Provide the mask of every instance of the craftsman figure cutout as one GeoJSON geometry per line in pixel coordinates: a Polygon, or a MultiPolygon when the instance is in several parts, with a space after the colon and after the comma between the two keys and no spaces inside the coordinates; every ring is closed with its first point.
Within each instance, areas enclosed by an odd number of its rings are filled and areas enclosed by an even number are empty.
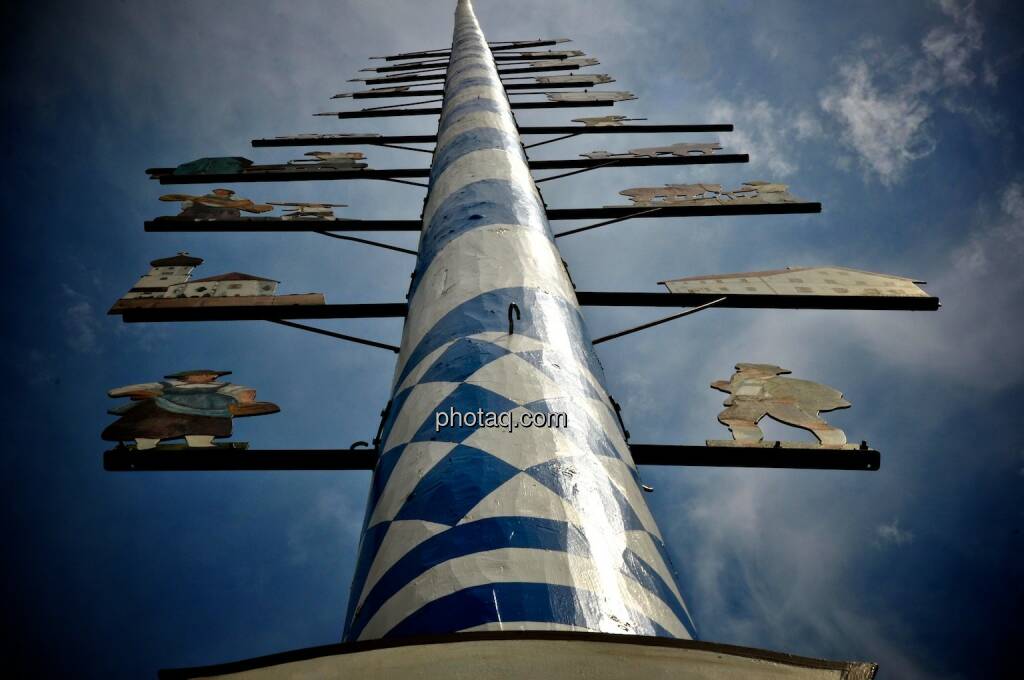
{"type": "Polygon", "coordinates": [[[728,407],[718,415],[718,420],[729,428],[736,441],[754,444],[763,441],[763,433],[757,423],[766,415],[780,422],[811,431],[822,445],[844,445],[847,441],[844,431],[830,425],[817,414],[821,412],[847,408],[852,404],[842,397],[842,393],[830,387],[809,381],[779,377],[792,371],[774,365],[745,363],[739,363],[730,381],[714,381],[710,387],[732,395],[723,402],[728,407]]]}
{"type": "Polygon", "coordinates": [[[181,211],[178,216],[200,220],[210,220],[239,218],[242,211],[253,213],[264,213],[273,210],[272,205],[258,204],[248,199],[235,196],[235,192],[229,189],[218,188],[205,195],[169,194],[160,196],[159,200],[167,202],[181,202],[181,211]]]}
{"type": "Polygon", "coordinates": [[[232,418],[276,413],[281,409],[273,403],[255,401],[256,389],[229,383],[217,382],[217,378],[231,372],[201,369],[181,372],[166,376],[164,381],[131,385],[110,390],[109,397],[130,397],[132,401],[109,410],[111,414],[121,416],[118,420],[107,427],[102,434],[103,440],[122,442],[135,439],[137,450],[153,449],[162,440],[184,437],[188,447],[214,447],[214,437],[228,437],[232,431],[232,418]]]}

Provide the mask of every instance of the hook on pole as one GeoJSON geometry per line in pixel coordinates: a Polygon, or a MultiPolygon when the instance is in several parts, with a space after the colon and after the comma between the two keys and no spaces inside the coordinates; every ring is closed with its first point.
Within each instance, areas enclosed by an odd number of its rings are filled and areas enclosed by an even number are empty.
{"type": "Polygon", "coordinates": [[[508,319],[509,329],[508,334],[512,336],[514,330],[513,310],[515,313],[515,320],[521,320],[521,315],[519,307],[516,303],[510,303],[508,309],[508,319]]]}

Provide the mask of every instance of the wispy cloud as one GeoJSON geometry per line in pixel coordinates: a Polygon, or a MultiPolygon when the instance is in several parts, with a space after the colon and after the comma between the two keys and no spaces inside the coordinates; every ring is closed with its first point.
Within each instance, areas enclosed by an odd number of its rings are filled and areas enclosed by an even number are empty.
{"type": "MultiPolygon", "coordinates": [[[[911,163],[936,151],[936,142],[929,124],[936,106],[941,105],[949,109],[964,107],[948,99],[951,92],[971,85],[976,80],[977,58],[983,43],[983,26],[977,16],[973,1],[961,6],[953,0],[942,0],[941,9],[953,23],[933,28],[922,39],[918,50],[910,51],[903,48],[887,53],[879,41],[870,39],[863,42],[857,54],[847,57],[838,66],[838,85],[827,88],[820,95],[820,107],[838,123],[843,143],[856,153],[868,174],[889,185],[899,182],[911,163]]],[[[983,77],[990,82],[995,74],[986,72],[983,77]]]]}
{"type": "Polygon", "coordinates": [[[889,523],[882,524],[876,527],[876,534],[881,544],[887,544],[899,547],[912,543],[914,539],[914,535],[911,531],[900,528],[898,519],[894,519],[889,523]]]}
{"type": "Polygon", "coordinates": [[[99,352],[101,348],[99,336],[100,326],[96,311],[91,302],[82,294],[65,284],[61,287],[68,301],[63,313],[64,340],[67,346],[76,352],[90,354],[99,352]]]}
{"type": "Polygon", "coordinates": [[[709,120],[726,120],[734,123],[735,129],[729,136],[730,152],[750,153],[752,171],[767,171],[769,179],[779,179],[793,175],[798,169],[794,142],[818,138],[822,133],[821,122],[808,111],[789,111],[772,105],[766,100],[745,100],[739,103],[718,99],[710,104],[707,115],[709,120]]]}

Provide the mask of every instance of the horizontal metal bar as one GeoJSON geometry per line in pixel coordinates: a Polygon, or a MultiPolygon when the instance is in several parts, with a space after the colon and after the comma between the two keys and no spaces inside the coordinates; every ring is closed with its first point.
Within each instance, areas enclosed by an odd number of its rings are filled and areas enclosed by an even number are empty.
{"type": "MultiPolygon", "coordinates": [[[[444,89],[431,89],[427,90],[412,90],[395,92],[370,90],[355,92],[351,94],[351,99],[396,98],[426,96],[438,97],[444,94],[444,89]]],[[[578,88],[588,88],[601,84],[596,81],[589,81],[562,83],[507,83],[504,88],[508,91],[521,91],[578,88]]]]}
{"type": "MultiPolygon", "coordinates": [[[[347,119],[433,115],[440,115],[442,109],[435,107],[430,108],[386,109],[371,109],[352,111],[326,112],[313,114],[317,116],[336,116],[340,119],[347,119]]],[[[600,101],[570,101],[514,102],[510,104],[511,109],[516,110],[602,107],[611,107],[617,102],[608,100],[600,101]]]]}
{"type": "Polygon", "coordinates": [[[704,205],[621,205],[590,208],[548,208],[547,215],[549,220],[576,220],[609,219],[630,216],[643,218],[725,216],[821,213],[821,204],[817,202],[803,202],[799,203],[767,203],[761,204],[747,203],[704,205]],[[657,212],[638,214],[651,206],[661,208],[657,212]]]}
{"type": "Polygon", "coordinates": [[[605,167],[628,167],[714,164],[745,163],[749,162],[749,156],[745,154],[709,154],[711,155],[641,157],[557,159],[547,160],[529,160],[529,166],[531,170],[550,170],[605,167]]]}
{"type": "MultiPolygon", "coordinates": [[[[430,174],[430,167],[414,168],[340,170],[308,170],[253,172],[222,174],[173,175],[173,168],[151,168],[152,174],[157,176],[161,184],[196,184],[250,182],[410,178],[427,178],[430,174]]],[[[534,170],[589,169],[603,167],[634,167],[743,163],[750,161],[748,154],[710,154],[712,155],[600,158],[595,159],[582,157],[566,159],[530,160],[529,167],[534,170]]]]}
{"type": "MultiPolygon", "coordinates": [[[[245,305],[126,309],[112,313],[121,315],[126,323],[301,319],[393,318],[403,318],[407,312],[407,302],[395,303],[332,304],[314,305],[245,305]]],[[[939,309],[940,301],[934,297],[849,296],[730,294],[726,300],[716,305],[721,308],[744,309],[806,309],[912,311],[933,311],[939,309]]],[[[647,307],[695,307],[717,299],[715,294],[676,294],[672,293],[580,291],[576,294],[580,306],[647,307]]]]}
{"type": "Polygon", "coordinates": [[[304,136],[282,137],[253,139],[251,143],[253,147],[281,147],[314,146],[374,145],[409,143],[436,143],[436,135],[432,134],[428,135],[328,135],[314,137],[304,136]]]}
{"type": "Polygon", "coordinates": [[[189,322],[214,321],[267,320],[382,318],[403,318],[407,312],[407,302],[395,303],[372,303],[305,305],[246,305],[155,308],[130,309],[119,312],[126,323],[154,322],[189,322]]]}
{"type": "Polygon", "coordinates": [[[594,126],[574,125],[552,126],[523,126],[519,128],[520,134],[539,134],[543,135],[576,133],[581,134],[624,134],[647,133],[682,132],[731,132],[735,127],[731,124],[624,124],[616,126],[594,126]]]}
{"type": "MultiPolygon", "coordinates": [[[[216,448],[206,449],[156,450],[138,451],[119,447],[104,453],[104,470],[111,471],[285,471],[373,470],[378,459],[378,453],[372,448],[340,449],[282,449],[274,450],[216,448]]],[[[629,449],[636,465],[768,468],[877,471],[880,467],[880,455],[877,450],[866,448],[851,450],[816,448],[755,448],[632,444],[629,449]]]]}
{"type": "Polygon", "coordinates": [[[635,465],[650,465],[802,469],[868,471],[877,471],[880,467],[880,452],[869,448],[850,449],[806,448],[755,448],[719,446],[630,444],[630,449],[635,465]]]}
{"type": "MultiPolygon", "coordinates": [[[[940,305],[939,299],[934,297],[859,296],[845,295],[785,295],[728,293],[726,299],[716,304],[716,308],[753,309],[884,310],[889,311],[936,311],[940,305]]],[[[723,295],[722,293],[609,292],[603,291],[577,291],[576,295],[580,305],[588,306],[637,307],[694,307],[708,303],[723,295]]]]}
{"type": "Polygon", "coordinates": [[[206,449],[160,450],[137,451],[124,448],[115,448],[104,453],[104,470],[111,471],[229,471],[374,470],[378,457],[377,451],[370,448],[313,450],[291,449],[268,450],[236,449],[215,447],[206,449]]]}
{"type": "Polygon", "coordinates": [[[528,73],[545,72],[569,70],[578,70],[582,67],[577,63],[567,63],[563,64],[553,64],[545,66],[532,66],[513,68],[499,68],[497,72],[499,76],[528,73]]]}
{"type": "MultiPolygon", "coordinates": [[[[450,60],[447,56],[438,54],[428,56],[419,61],[388,66],[369,67],[360,70],[366,72],[375,72],[379,73],[412,71],[428,69],[436,69],[447,68],[450,60]]],[[[513,54],[498,54],[491,56],[495,62],[520,63],[529,63],[543,61],[559,61],[574,58],[563,54],[540,54],[528,56],[513,54]]]]}
{"type": "MultiPolygon", "coordinates": [[[[418,231],[422,228],[420,220],[337,220],[330,222],[315,220],[284,220],[280,218],[243,218],[201,221],[176,217],[161,217],[144,223],[146,232],[306,232],[326,231],[337,232],[362,231],[418,231]]],[[[599,219],[606,218],[611,220],[739,215],[788,214],[815,213],[822,211],[820,203],[789,203],[785,204],[753,204],[698,206],[665,206],[654,209],[628,205],[593,208],[547,208],[548,221],[599,219]]],[[[564,235],[575,230],[558,233],[564,235]]]]}
{"type": "MultiPolygon", "coordinates": [[[[507,41],[500,43],[488,43],[489,48],[492,52],[513,49],[529,48],[555,45],[567,41],[561,40],[530,40],[528,41],[507,41]]],[[[434,56],[439,57],[446,56],[450,56],[450,48],[438,48],[440,49],[405,53],[373,58],[380,58],[386,61],[398,61],[406,59],[413,59],[424,58],[434,56]]]]}
{"type": "MultiPolygon", "coordinates": [[[[733,130],[733,124],[676,124],[654,125],[627,125],[603,127],[578,125],[558,126],[521,126],[519,130],[521,135],[635,134],[642,133],[684,132],[728,132],[733,130]]],[[[338,146],[353,145],[379,145],[395,143],[436,143],[436,135],[371,135],[325,135],[313,137],[303,136],[264,138],[252,140],[252,147],[338,146]]]]}
{"type": "MultiPolygon", "coordinates": [[[[399,83],[433,81],[444,82],[446,76],[445,72],[436,67],[421,70],[429,72],[415,72],[392,76],[377,78],[353,79],[354,82],[363,82],[368,85],[391,85],[399,83]]],[[[543,66],[498,69],[499,76],[505,75],[580,70],[579,64],[573,63],[566,63],[543,66]]]]}
{"type": "Polygon", "coordinates": [[[207,220],[198,220],[174,217],[162,217],[144,222],[144,229],[148,232],[200,233],[209,232],[329,232],[361,232],[420,231],[422,226],[420,220],[352,220],[340,219],[331,221],[321,220],[284,220],[280,218],[246,218],[207,220]]]}
{"type": "Polygon", "coordinates": [[[367,179],[384,180],[398,178],[429,178],[429,168],[360,169],[348,170],[313,170],[250,172],[223,174],[173,175],[173,168],[153,168],[154,174],[161,184],[167,185],[190,184],[208,184],[272,182],[348,180],[367,179]],[[161,174],[164,170],[172,172],[161,174]]]}

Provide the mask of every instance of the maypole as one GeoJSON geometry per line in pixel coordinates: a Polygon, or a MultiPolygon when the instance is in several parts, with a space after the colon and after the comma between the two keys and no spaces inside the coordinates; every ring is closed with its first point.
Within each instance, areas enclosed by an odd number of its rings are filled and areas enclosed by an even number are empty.
{"type": "Polygon", "coordinates": [[[388,415],[381,436],[381,458],[374,475],[346,628],[346,640],[486,630],[575,630],[691,638],[695,633],[674,577],[661,536],[643,498],[638,475],[570,282],[552,236],[496,66],[469,0],[459,0],[417,262],[388,415]],[[506,427],[477,422],[500,413],[510,413],[506,427]]]}

